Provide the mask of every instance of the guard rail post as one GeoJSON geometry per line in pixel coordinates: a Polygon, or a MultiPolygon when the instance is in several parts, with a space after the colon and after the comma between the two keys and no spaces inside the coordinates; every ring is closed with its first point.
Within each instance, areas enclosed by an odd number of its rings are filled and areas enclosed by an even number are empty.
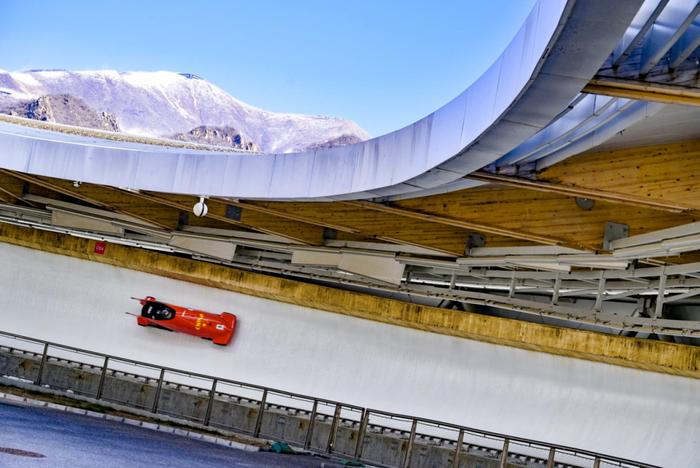
{"type": "Polygon", "coordinates": [[[354,457],[357,461],[361,459],[364,440],[365,434],[369,420],[370,410],[365,408],[362,413],[360,424],[358,430],[358,436],[356,444],[354,457]]]}
{"type": "Polygon", "coordinates": [[[546,468],[554,468],[556,448],[555,447],[551,447],[549,451],[546,468]]]}
{"type": "Polygon", "coordinates": [[[404,458],[403,468],[407,468],[410,466],[412,453],[416,434],[418,420],[414,417],[412,420],[411,430],[408,443],[406,454],[404,458]]]}
{"type": "Polygon", "coordinates": [[[109,356],[105,356],[101,372],[100,378],[96,395],[96,399],[99,400],[102,398],[106,376],[109,360],[109,356]]]}
{"type": "Polygon", "coordinates": [[[267,388],[264,388],[262,396],[259,404],[259,408],[254,429],[253,436],[257,437],[259,436],[262,424],[264,411],[265,409],[268,392],[267,388]]]}
{"type": "Polygon", "coordinates": [[[341,411],[341,404],[336,402],[335,409],[333,419],[330,430],[328,438],[326,450],[329,455],[333,451],[335,443],[336,433],[341,411]]]}
{"type": "Polygon", "coordinates": [[[452,466],[454,468],[458,468],[459,466],[459,460],[463,445],[464,435],[464,429],[460,429],[459,433],[456,447],[452,466]]]}
{"type": "Polygon", "coordinates": [[[216,390],[218,379],[214,378],[212,382],[212,386],[209,393],[209,397],[206,410],[205,417],[203,422],[205,426],[209,426],[213,405],[215,398],[216,390]]]}
{"type": "Polygon", "coordinates": [[[500,465],[499,463],[500,468],[507,468],[508,458],[509,443],[509,439],[505,437],[504,441],[500,460],[500,465]]]}
{"type": "Polygon", "coordinates": [[[154,400],[151,411],[153,413],[157,413],[158,406],[163,384],[165,372],[165,369],[161,368],[159,379],[157,384],[156,391],[154,396],[154,400]]]}
{"type": "Polygon", "coordinates": [[[43,372],[48,356],[48,351],[49,345],[46,341],[44,344],[42,356],[39,366],[38,373],[34,383],[36,386],[41,385],[42,378],[43,372]]]}
{"type": "Polygon", "coordinates": [[[318,404],[318,400],[314,399],[309,421],[307,432],[305,438],[304,449],[307,450],[310,448],[317,412],[318,404]]]}

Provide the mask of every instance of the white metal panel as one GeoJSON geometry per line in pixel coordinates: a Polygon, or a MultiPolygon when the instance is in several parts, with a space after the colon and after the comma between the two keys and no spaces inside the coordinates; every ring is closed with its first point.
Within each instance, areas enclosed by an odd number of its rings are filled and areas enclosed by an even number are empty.
{"type": "Polygon", "coordinates": [[[51,213],[51,224],[55,226],[95,232],[115,235],[120,236],[124,236],[124,228],[116,225],[108,221],[95,218],[57,209],[53,209],[51,213]]]}
{"type": "Polygon", "coordinates": [[[188,235],[174,234],[170,240],[169,245],[193,252],[208,255],[217,258],[230,261],[235,256],[236,244],[230,241],[206,239],[188,235]]]}
{"type": "Polygon", "coordinates": [[[613,62],[618,65],[625,61],[635,47],[642,41],[660,13],[667,4],[669,0],[645,0],[642,6],[627,29],[622,39],[613,52],[613,62]]]}
{"type": "Polygon", "coordinates": [[[383,256],[343,253],[337,268],[345,271],[397,285],[401,283],[405,265],[396,261],[393,256],[383,256]]]}
{"type": "Polygon", "coordinates": [[[537,170],[543,169],[571,156],[593,148],[603,143],[625,129],[653,115],[664,108],[664,104],[641,101],[637,101],[625,105],[620,112],[610,116],[609,120],[601,124],[589,133],[584,134],[580,134],[576,141],[553,152],[538,160],[537,161],[537,170]]]}
{"type": "Polygon", "coordinates": [[[341,253],[337,252],[328,252],[309,250],[294,250],[292,254],[291,264],[298,264],[309,265],[330,266],[337,267],[341,259],[341,253]]]}
{"type": "Polygon", "coordinates": [[[695,0],[671,0],[667,6],[662,10],[656,21],[653,25],[643,46],[642,51],[642,61],[639,73],[643,75],[647,73],[654,67],[685,32],[700,11],[700,4],[695,0]]]}

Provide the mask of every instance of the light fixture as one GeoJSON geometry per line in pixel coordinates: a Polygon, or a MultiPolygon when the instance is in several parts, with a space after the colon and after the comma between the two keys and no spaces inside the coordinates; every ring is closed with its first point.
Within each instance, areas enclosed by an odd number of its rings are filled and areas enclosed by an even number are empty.
{"type": "Polygon", "coordinates": [[[576,197],[575,200],[576,205],[581,209],[586,211],[590,211],[595,205],[595,200],[590,199],[586,198],[582,198],[576,197]]]}
{"type": "Polygon", "coordinates": [[[208,211],[208,208],[205,202],[205,197],[201,196],[200,196],[198,202],[194,204],[193,208],[193,212],[195,216],[199,217],[203,217],[207,215],[208,211]]]}

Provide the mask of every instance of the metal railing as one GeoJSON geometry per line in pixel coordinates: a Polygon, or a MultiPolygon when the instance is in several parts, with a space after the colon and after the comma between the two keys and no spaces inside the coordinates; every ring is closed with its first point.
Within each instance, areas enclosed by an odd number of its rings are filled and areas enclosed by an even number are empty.
{"type": "Polygon", "coordinates": [[[263,419],[266,412],[278,409],[307,416],[307,428],[302,440],[284,440],[289,443],[316,452],[341,455],[363,462],[384,466],[411,467],[418,443],[451,447],[450,466],[458,468],[462,453],[476,453],[498,461],[503,468],[515,460],[546,467],[584,467],[600,468],[605,466],[654,468],[653,465],[590,451],[413,416],[394,413],[291,392],[284,390],[157,365],[6,332],[0,331],[0,348],[13,353],[32,354],[39,362],[37,371],[31,383],[74,394],[81,394],[99,401],[116,403],[151,412],[191,421],[207,427],[217,428],[264,438],[263,419]],[[162,410],[161,397],[166,388],[186,389],[207,399],[203,413],[198,415],[174,414],[162,410]],[[99,377],[95,388],[84,389],[76,381],[66,385],[53,383],[49,386],[44,380],[45,369],[51,361],[82,369],[89,368],[99,377]],[[119,376],[131,378],[155,387],[150,400],[136,403],[106,395],[106,380],[119,376]],[[217,397],[256,406],[254,424],[247,427],[234,427],[228,421],[213,419],[213,407],[217,397]],[[399,461],[388,464],[377,457],[376,451],[371,454],[365,453],[364,446],[370,434],[392,434],[402,441],[397,457],[399,461]],[[353,447],[340,450],[335,443],[341,425],[357,432],[353,447]],[[313,440],[320,422],[330,423],[328,434],[321,442],[313,440]],[[19,348],[18,343],[24,343],[35,349],[19,348]],[[82,360],[75,360],[74,355],[82,356],[82,360]]]}

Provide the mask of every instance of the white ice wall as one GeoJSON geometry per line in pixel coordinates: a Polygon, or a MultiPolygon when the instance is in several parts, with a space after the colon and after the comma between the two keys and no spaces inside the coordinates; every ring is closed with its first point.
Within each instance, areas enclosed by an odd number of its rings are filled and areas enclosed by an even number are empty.
{"type": "Polygon", "coordinates": [[[437,419],[510,434],[589,449],[671,467],[700,466],[700,381],[510,348],[407,329],[223,291],[100,264],[27,249],[0,243],[0,329],[98,351],[372,407],[437,419]],[[138,312],[138,305],[128,297],[150,295],[170,302],[216,312],[227,310],[238,314],[240,324],[232,344],[225,349],[191,336],[138,327],[126,311],[138,312]]]}

